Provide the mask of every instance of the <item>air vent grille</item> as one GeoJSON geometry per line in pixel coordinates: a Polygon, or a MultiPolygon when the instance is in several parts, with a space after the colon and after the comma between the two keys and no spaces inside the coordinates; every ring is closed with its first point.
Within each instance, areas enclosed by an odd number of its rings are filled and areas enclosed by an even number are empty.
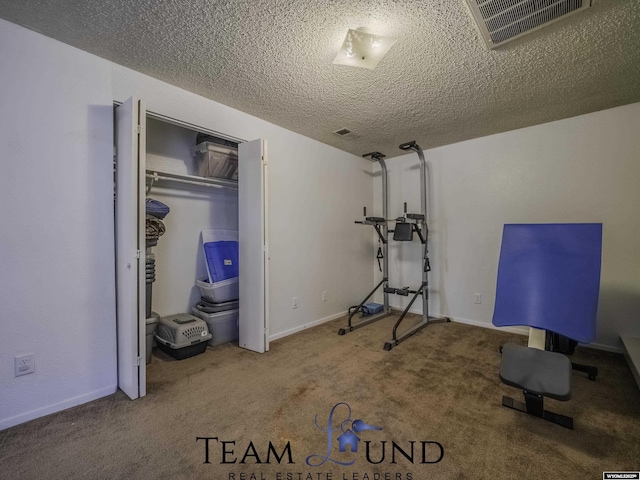
{"type": "Polygon", "coordinates": [[[592,0],[466,0],[472,14],[486,43],[490,48],[494,48],[509,41],[563,18],[570,14],[575,13],[591,6],[592,0]]]}
{"type": "Polygon", "coordinates": [[[350,130],[346,128],[342,128],[333,132],[334,133],[341,136],[345,136],[350,134],[352,133],[351,130],[350,130]]]}

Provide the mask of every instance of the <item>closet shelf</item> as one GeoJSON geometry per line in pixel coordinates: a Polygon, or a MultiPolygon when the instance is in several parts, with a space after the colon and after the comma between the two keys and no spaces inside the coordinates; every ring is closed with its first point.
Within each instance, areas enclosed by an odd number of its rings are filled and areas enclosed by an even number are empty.
{"type": "Polygon", "coordinates": [[[160,181],[172,182],[196,185],[215,188],[238,189],[238,184],[237,180],[224,179],[220,178],[208,178],[190,175],[158,171],[160,170],[146,169],[146,178],[150,180],[148,183],[147,193],[149,193],[155,182],[160,181]]]}

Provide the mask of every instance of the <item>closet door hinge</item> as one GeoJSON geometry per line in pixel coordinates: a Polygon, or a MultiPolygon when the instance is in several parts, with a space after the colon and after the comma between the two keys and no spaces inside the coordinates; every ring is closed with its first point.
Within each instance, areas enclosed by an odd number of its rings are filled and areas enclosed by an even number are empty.
{"type": "Polygon", "coordinates": [[[136,250],[136,251],[135,255],[136,259],[140,259],[142,255],[142,250],[136,250]]]}
{"type": "Polygon", "coordinates": [[[137,126],[136,124],[136,133],[140,134],[142,131],[142,127],[139,123],[137,126]]]}
{"type": "Polygon", "coordinates": [[[136,358],[135,366],[139,366],[142,365],[142,357],[139,356],[137,357],[136,358]]]}

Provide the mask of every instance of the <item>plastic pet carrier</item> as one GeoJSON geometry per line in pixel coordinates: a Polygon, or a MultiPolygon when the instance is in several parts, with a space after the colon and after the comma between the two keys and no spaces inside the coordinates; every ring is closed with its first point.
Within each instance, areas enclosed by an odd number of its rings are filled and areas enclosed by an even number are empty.
{"type": "Polygon", "coordinates": [[[177,314],[159,318],[158,325],[155,336],[159,348],[166,353],[179,360],[187,358],[204,353],[208,342],[212,337],[206,322],[189,314],[177,314]]]}

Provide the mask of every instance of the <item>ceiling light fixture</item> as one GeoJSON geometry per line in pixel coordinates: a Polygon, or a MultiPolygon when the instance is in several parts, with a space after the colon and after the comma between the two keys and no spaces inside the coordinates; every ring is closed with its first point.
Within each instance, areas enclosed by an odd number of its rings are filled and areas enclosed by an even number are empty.
{"type": "Polygon", "coordinates": [[[349,29],[341,48],[332,63],[337,64],[365,68],[373,70],[384,56],[396,42],[397,38],[376,35],[365,32],[361,29],[355,30],[349,29]]]}

